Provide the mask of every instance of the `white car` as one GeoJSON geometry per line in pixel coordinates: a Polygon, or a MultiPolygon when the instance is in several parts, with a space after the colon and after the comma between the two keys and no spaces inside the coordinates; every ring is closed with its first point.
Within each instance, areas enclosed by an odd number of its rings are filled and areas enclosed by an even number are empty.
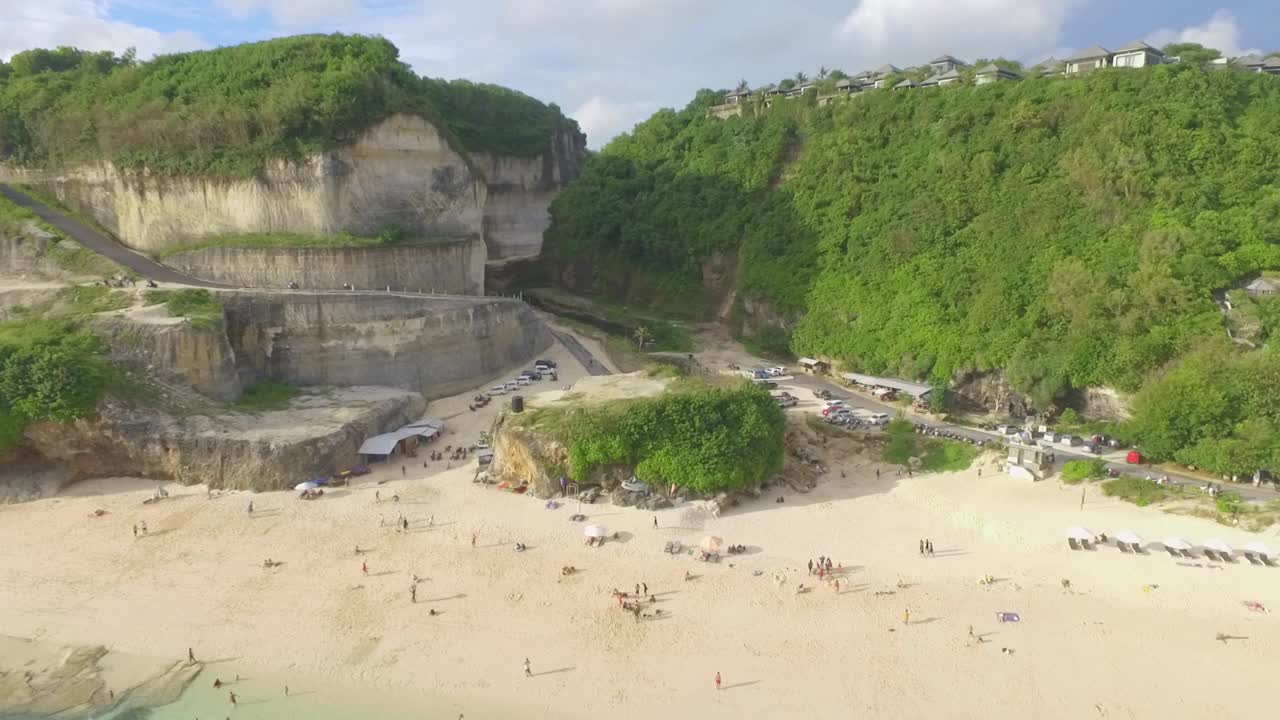
{"type": "Polygon", "coordinates": [[[832,399],[824,402],[823,409],[835,407],[840,407],[844,406],[843,401],[838,399],[832,399]]]}
{"type": "Polygon", "coordinates": [[[491,396],[504,395],[507,391],[506,385],[496,385],[489,390],[487,394],[491,396]]]}
{"type": "Polygon", "coordinates": [[[545,374],[549,373],[551,369],[549,366],[543,364],[535,365],[535,370],[541,373],[545,374]]]}
{"type": "Polygon", "coordinates": [[[507,391],[513,391],[518,389],[519,385],[516,381],[510,381],[504,384],[507,391]]]}
{"type": "Polygon", "coordinates": [[[515,381],[518,386],[526,386],[531,385],[532,380],[527,377],[520,377],[515,381]]]}
{"type": "Polygon", "coordinates": [[[766,369],[771,376],[775,377],[779,377],[787,374],[787,368],[781,366],[777,366],[766,369]]]}

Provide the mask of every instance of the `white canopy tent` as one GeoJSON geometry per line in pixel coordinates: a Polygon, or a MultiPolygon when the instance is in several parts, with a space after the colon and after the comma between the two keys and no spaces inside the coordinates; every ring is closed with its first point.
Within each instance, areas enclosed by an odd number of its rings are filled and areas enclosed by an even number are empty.
{"type": "Polygon", "coordinates": [[[1227,555],[1231,555],[1234,551],[1229,545],[1219,538],[1212,538],[1205,541],[1202,545],[1207,549],[1219,553],[1227,555]]]}
{"type": "Polygon", "coordinates": [[[1088,541],[1092,541],[1095,536],[1089,529],[1079,526],[1074,526],[1066,529],[1066,537],[1069,539],[1088,541]]]}
{"type": "Polygon", "coordinates": [[[1132,545],[1143,545],[1143,539],[1131,530],[1123,530],[1116,533],[1115,537],[1118,541],[1132,545]]]}
{"type": "Polygon", "coordinates": [[[1188,542],[1180,538],[1172,537],[1164,540],[1162,544],[1167,548],[1180,551],[1185,550],[1192,550],[1192,545],[1188,542]]]}

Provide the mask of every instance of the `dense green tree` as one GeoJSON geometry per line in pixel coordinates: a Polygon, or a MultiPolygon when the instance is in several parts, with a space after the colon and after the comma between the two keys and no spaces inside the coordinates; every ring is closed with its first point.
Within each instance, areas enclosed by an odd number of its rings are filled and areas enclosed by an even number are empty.
{"type": "Polygon", "coordinates": [[[1267,385],[1267,353],[1218,348],[1224,321],[1213,295],[1258,271],[1280,268],[1280,84],[1266,75],[1205,70],[1191,62],[1132,71],[1115,69],[1070,79],[1036,78],[972,89],[862,94],[821,108],[786,99],[722,121],[705,112],[718,99],[700,96],[681,112],[665,110],[609,144],[553,205],[545,252],[557,265],[590,258],[596,292],[655,307],[684,306],[715,277],[705,271],[721,257],[736,257],[738,271],[728,274],[740,307],[787,320],[794,353],[832,357],[847,367],[914,377],[945,386],[958,371],[1005,369],[1014,384],[1047,406],[1078,388],[1107,384],[1130,392],[1167,384],[1168,393],[1142,391],[1135,428],[1148,453],[1165,458],[1203,441],[1237,437],[1244,422],[1272,412],[1259,400],[1228,407],[1267,385]],[[1207,383],[1197,369],[1196,353],[1214,353],[1236,371],[1207,383]]]}
{"type": "Polygon", "coordinates": [[[46,420],[67,422],[92,412],[111,374],[103,346],[96,336],[63,323],[35,321],[12,321],[0,324],[0,450],[20,439],[23,428],[31,423],[46,420]]]}
{"type": "Polygon", "coordinates": [[[1191,42],[1169,43],[1161,49],[1166,55],[1179,57],[1181,62],[1202,65],[1223,56],[1220,50],[1208,48],[1198,43],[1191,42]]]}

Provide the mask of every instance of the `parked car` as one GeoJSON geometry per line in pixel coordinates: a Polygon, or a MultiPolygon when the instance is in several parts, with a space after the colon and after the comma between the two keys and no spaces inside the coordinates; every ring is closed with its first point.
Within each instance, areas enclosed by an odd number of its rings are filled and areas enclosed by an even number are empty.
{"type": "Polygon", "coordinates": [[[751,372],[753,378],[760,379],[767,379],[770,375],[767,370],[761,369],[756,369],[751,372]]]}
{"type": "Polygon", "coordinates": [[[557,368],[556,362],[552,360],[544,359],[539,359],[535,361],[535,367],[557,368]]]}
{"type": "Polygon", "coordinates": [[[764,379],[757,378],[753,380],[753,382],[767,389],[773,389],[777,388],[777,383],[764,379]]]}
{"type": "Polygon", "coordinates": [[[848,414],[850,409],[842,405],[834,405],[825,407],[821,412],[822,416],[826,417],[836,415],[841,413],[848,414]]]}
{"type": "Polygon", "coordinates": [[[507,391],[506,385],[497,385],[489,389],[487,394],[491,396],[504,395],[507,391]]]}
{"type": "Polygon", "coordinates": [[[531,385],[532,382],[531,379],[525,376],[520,376],[522,377],[517,378],[515,382],[518,386],[526,386],[531,385]]]}
{"type": "Polygon", "coordinates": [[[798,399],[786,393],[781,393],[783,394],[773,396],[777,400],[780,406],[784,408],[793,407],[798,404],[798,399]]]}
{"type": "Polygon", "coordinates": [[[505,389],[509,391],[513,391],[518,389],[519,385],[516,381],[510,381],[504,384],[505,389]]]}
{"type": "Polygon", "coordinates": [[[1052,431],[1045,431],[1042,435],[1042,440],[1046,443],[1053,443],[1058,439],[1059,435],[1052,431]]]}
{"type": "Polygon", "coordinates": [[[824,409],[832,407],[836,407],[843,406],[844,402],[839,399],[829,399],[824,402],[823,407],[824,409]]]}
{"type": "Polygon", "coordinates": [[[1072,447],[1082,446],[1085,443],[1081,437],[1074,435],[1069,435],[1064,438],[1060,438],[1060,442],[1072,447]]]}
{"type": "Polygon", "coordinates": [[[787,368],[782,366],[777,366],[766,369],[771,376],[778,377],[783,376],[787,374],[787,368]]]}
{"type": "Polygon", "coordinates": [[[832,396],[830,391],[826,389],[813,390],[814,397],[825,400],[830,400],[832,396]]]}
{"type": "Polygon", "coordinates": [[[530,380],[542,380],[542,372],[535,370],[527,370],[522,372],[520,376],[522,378],[526,378],[530,380]]]}
{"type": "Polygon", "coordinates": [[[996,432],[1003,435],[1015,435],[1021,430],[1018,426],[1006,424],[997,425],[996,432]]]}

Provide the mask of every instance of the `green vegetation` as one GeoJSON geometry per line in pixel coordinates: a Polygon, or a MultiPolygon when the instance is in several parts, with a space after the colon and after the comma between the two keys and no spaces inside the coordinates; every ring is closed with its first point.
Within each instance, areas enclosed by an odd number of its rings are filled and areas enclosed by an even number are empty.
{"type": "Polygon", "coordinates": [[[120,55],[67,48],[25,51],[0,64],[0,158],[38,166],[106,158],[125,168],[144,168],[163,173],[203,173],[234,177],[253,176],[269,158],[297,158],[341,144],[381,119],[398,112],[418,114],[438,124],[451,140],[467,150],[533,156],[542,151],[553,128],[576,126],[555,107],[500,86],[420,78],[399,59],[399,50],[385,39],[337,34],[289,37],[205,51],[160,56],[148,62],[138,62],[132,50],[120,55]]]}
{"type": "Polygon", "coordinates": [[[78,329],[68,322],[39,319],[25,319],[0,323],[0,451],[18,441],[27,426],[38,421],[68,422],[92,413],[100,396],[114,375],[101,342],[92,334],[78,329]]]}
{"type": "Polygon", "coordinates": [[[886,429],[888,440],[883,456],[885,461],[911,467],[916,470],[930,472],[952,472],[968,469],[978,454],[977,448],[969,444],[940,438],[926,437],[917,434],[912,422],[899,418],[890,422],[886,429]],[[918,459],[919,463],[910,463],[912,458],[918,459]]]}
{"type": "Polygon", "coordinates": [[[1103,493],[1108,497],[1116,497],[1139,506],[1144,506],[1183,496],[1190,491],[1180,486],[1160,485],[1151,480],[1132,476],[1126,476],[1106,481],[1102,484],[1103,493]]]}
{"type": "Polygon", "coordinates": [[[134,303],[129,293],[98,285],[71,286],[59,292],[59,299],[62,306],[60,316],[80,316],[128,308],[134,303]]]}
{"type": "Polygon", "coordinates": [[[185,317],[192,326],[199,329],[216,330],[222,327],[223,319],[223,305],[206,289],[182,289],[180,290],[148,290],[145,295],[147,305],[164,304],[172,317],[185,317]]]}
{"type": "Polygon", "coordinates": [[[1062,483],[1073,485],[1079,484],[1087,480],[1099,479],[1106,475],[1106,464],[1100,460],[1071,460],[1064,464],[1061,474],[1062,483]]]}
{"type": "Polygon", "coordinates": [[[164,248],[158,255],[159,260],[181,253],[215,247],[260,248],[301,248],[381,246],[397,244],[402,240],[402,233],[397,233],[395,228],[389,228],[375,237],[366,237],[343,233],[319,235],[284,233],[264,233],[209,237],[191,243],[164,248]]]}
{"type": "Polygon", "coordinates": [[[253,412],[257,412],[288,409],[290,402],[301,393],[296,387],[284,382],[272,380],[266,380],[256,383],[243,391],[242,397],[236,402],[237,409],[253,412]]]}
{"type": "Polygon", "coordinates": [[[102,276],[122,273],[123,269],[104,257],[93,252],[68,239],[62,232],[41,220],[35,213],[0,196],[0,235],[19,232],[29,223],[34,223],[42,230],[55,237],[46,244],[44,252],[46,256],[64,270],[81,275],[98,275],[102,276]]]}
{"type": "Polygon", "coordinates": [[[728,390],[683,380],[658,397],[566,410],[541,410],[526,418],[560,437],[569,449],[571,478],[585,482],[597,468],[618,464],[633,465],[638,479],[657,486],[672,483],[703,493],[737,489],[761,484],[782,468],[785,417],[768,392],[743,384],[728,390]]]}
{"type": "Polygon", "coordinates": [[[740,309],[767,323],[775,313],[788,321],[793,354],[833,357],[844,367],[947,384],[956,371],[1004,368],[1015,387],[1030,394],[1042,407],[1061,402],[1078,387],[1109,386],[1139,394],[1135,421],[1124,433],[1156,459],[1177,458],[1218,472],[1262,462],[1280,468],[1275,439],[1280,436],[1280,349],[1249,351],[1224,341],[1223,319],[1212,294],[1258,271],[1280,269],[1280,168],[1269,159],[1280,155],[1280,82],[1266,75],[1204,70],[1192,65],[1098,72],[1072,79],[1042,79],[914,92],[871,92],[820,108],[807,100],[781,101],[766,109],[749,103],[743,116],[720,121],[706,115],[722,94],[705,90],[683,111],[662,110],[592,158],[583,176],[555,200],[545,254],[559,266],[592,267],[598,293],[632,305],[715,307],[701,298],[707,264],[736,255],[739,269],[733,279],[740,309]]]}

